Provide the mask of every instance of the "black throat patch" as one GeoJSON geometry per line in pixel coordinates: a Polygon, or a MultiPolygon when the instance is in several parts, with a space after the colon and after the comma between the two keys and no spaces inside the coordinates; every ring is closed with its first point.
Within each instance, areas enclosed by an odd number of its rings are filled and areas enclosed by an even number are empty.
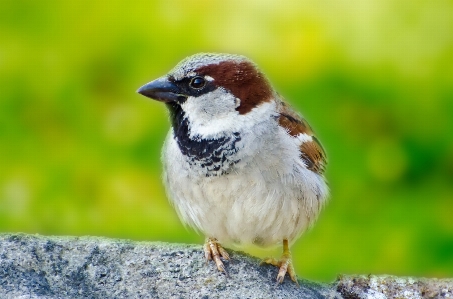
{"type": "Polygon", "coordinates": [[[218,139],[203,139],[199,137],[190,138],[189,126],[189,122],[180,106],[176,104],[167,104],[170,111],[170,115],[174,134],[177,144],[183,155],[187,156],[187,162],[191,165],[201,167],[206,176],[214,176],[227,174],[231,166],[240,161],[234,158],[234,154],[239,150],[236,143],[241,140],[240,134],[235,132],[229,136],[222,137],[218,139]]]}

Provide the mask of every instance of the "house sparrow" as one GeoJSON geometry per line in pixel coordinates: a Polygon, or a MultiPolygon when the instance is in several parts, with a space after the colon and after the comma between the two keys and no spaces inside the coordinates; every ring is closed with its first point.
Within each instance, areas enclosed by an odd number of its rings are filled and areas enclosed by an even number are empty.
{"type": "Polygon", "coordinates": [[[283,253],[280,259],[267,258],[262,261],[279,267],[276,283],[282,283],[286,273],[297,283],[289,247],[317,218],[328,197],[328,188],[323,174],[326,164],[326,157],[323,149],[306,120],[293,111],[283,100],[252,61],[243,56],[224,54],[201,53],[186,58],[167,74],[139,88],[138,93],[166,104],[170,114],[171,127],[163,147],[164,180],[168,195],[180,218],[184,223],[204,234],[207,238],[203,249],[207,260],[214,260],[219,271],[226,272],[221,258],[229,260],[229,255],[220,244],[274,246],[283,243],[283,253]]]}

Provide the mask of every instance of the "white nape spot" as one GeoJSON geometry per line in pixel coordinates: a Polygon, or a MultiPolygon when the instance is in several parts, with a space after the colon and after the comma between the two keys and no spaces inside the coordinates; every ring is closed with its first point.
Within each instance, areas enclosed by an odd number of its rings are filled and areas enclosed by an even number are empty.
{"type": "Polygon", "coordinates": [[[301,144],[307,142],[311,142],[313,140],[311,136],[305,133],[303,133],[296,136],[296,137],[300,142],[301,144]]]}
{"type": "Polygon", "coordinates": [[[214,81],[214,78],[208,75],[207,74],[204,78],[206,79],[204,80],[211,81],[209,82],[214,81]]]}
{"type": "Polygon", "coordinates": [[[235,108],[238,108],[240,106],[241,102],[242,101],[238,98],[235,98],[235,108]]]}

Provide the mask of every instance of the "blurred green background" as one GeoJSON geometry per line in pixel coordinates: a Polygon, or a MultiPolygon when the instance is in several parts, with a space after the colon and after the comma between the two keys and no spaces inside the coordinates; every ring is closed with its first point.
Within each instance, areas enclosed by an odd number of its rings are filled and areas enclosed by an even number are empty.
{"type": "Polygon", "coordinates": [[[362,273],[453,277],[453,2],[449,0],[291,1],[190,1],[186,0],[136,1],[46,1],[2,0],[0,7],[0,231],[36,233],[51,235],[93,235],[144,240],[202,243],[203,237],[184,229],[166,199],[161,181],[160,149],[169,126],[165,106],[134,93],[139,86],[169,71],[179,60],[192,53],[211,51],[244,54],[254,60],[269,77],[275,86],[311,123],[327,151],[329,159],[327,175],[332,191],[331,201],[315,226],[293,246],[297,273],[302,277],[330,282],[340,273],[362,273]]]}

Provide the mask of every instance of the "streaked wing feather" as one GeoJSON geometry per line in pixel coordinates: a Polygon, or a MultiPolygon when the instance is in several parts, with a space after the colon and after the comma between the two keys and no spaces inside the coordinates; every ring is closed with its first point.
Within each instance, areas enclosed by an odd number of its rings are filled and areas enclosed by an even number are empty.
{"type": "Polygon", "coordinates": [[[305,163],[308,169],[321,175],[325,171],[325,167],[327,163],[326,155],[324,150],[318,139],[314,135],[314,133],[307,121],[290,108],[287,104],[280,100],[278,108],[280,114],[279,119],[279,125],[284,128],[285,128],[289,135],[295,137],[302,134],[305,134],[312,137],[311,141],[302,142],[300,145],[300,157],[305,163]]]}

